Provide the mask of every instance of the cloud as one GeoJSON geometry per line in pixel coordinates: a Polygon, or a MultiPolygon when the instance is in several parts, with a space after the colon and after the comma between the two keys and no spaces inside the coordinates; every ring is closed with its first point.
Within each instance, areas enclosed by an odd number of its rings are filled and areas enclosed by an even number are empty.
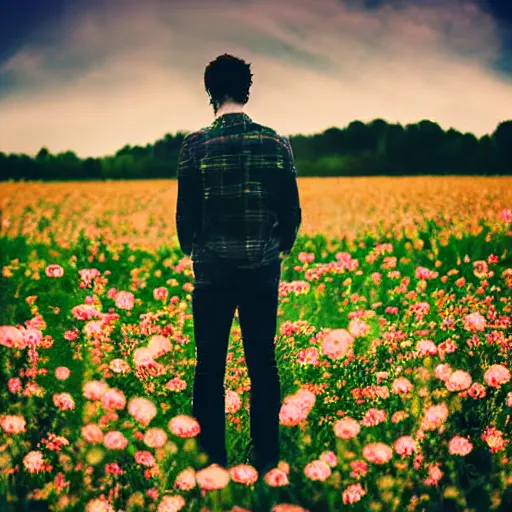
{"type": "Polygon", "coordinates": [[[177,130],[191,131],[210,124],[214,116],[202,83],[204,67],[220,53],[232,53],[252,62],[254,81],[246,111],[255,121],[271,126],[284,135],[319,132],[331,126],[344,126],[354,119],[368,120],[379,118],[404,123],[433,118],[445,129],[452,127],[479,135],[492,132],[500,121],[512,117],[512,81],[492,70],[492,63],[499,57],[500,41],[494,19],[468,1],[391,2],[366,10],[361,3],[330,0],[273,0],[164,2],[155,0],[118,2],[113,0],[88,11],[69,12],[50,33],[46,45],[24,47],[0,68],[0,76],[12,85],[0,99],[0,151],[36,153],[43,144],[53,152],[73,149],[82,157],[110,154],[126,144],[145,144],[177,130]]]}

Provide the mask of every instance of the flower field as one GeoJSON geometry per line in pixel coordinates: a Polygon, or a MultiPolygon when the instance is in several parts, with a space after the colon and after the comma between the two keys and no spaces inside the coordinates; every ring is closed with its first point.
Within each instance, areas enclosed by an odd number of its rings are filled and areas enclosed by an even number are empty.
{"type": "Polygon", "coordinates": [[[191,299],[193,276],[191,261],[180,252],[173,230],[176,198],[175,183],[165,181],[90,183],[0,183],[1,219],[0,258],[0,510],[113,512],[124,511],[272,512],[331,511],[512,511],[512,178],[397,178],[298,179],[304,222],[291,255],[283,261],[276,349],[282,390],[281,425],[281,463],[264,476],[247,463],[250,388],[238,319],[235,315],[226,372],[226,421],[230,468],[210,467],[195,443],[200,426],[190,414],[195,361],[191,299]]]}

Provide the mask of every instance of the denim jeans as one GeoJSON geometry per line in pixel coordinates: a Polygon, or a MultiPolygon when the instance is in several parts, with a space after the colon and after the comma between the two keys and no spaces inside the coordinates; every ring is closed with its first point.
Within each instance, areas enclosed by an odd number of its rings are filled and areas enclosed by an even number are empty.
{"type": "Polygon", "coordinates": [[[279,443],[279,413],[281,405],[280,382],[275,356],[275,337],[277,325],[278,289],[281,272],[281,260],[256,268],[238,268],[236,262],[218,259],[193,262],[195,278],[192,300],[197,361],[193,389],[192,414],[200,424],[201,430],[198,439],[200,447],[209,457],[209,463],[215,462],[225,467],[228,465],[225,438],[225,397],[224,380],[229,337],[235,311],[237,307],[246,362],[251,383],[250,402],[250,431],[256,459],[255,468],[262,472],[277,465],[280,456],[279,443]]]}

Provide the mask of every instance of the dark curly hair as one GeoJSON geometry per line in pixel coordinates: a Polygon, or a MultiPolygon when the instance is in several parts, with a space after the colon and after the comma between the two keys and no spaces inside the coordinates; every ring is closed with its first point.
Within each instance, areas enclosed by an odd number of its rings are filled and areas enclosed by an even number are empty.
{"type": "Polygon", "coordinates": [[[252,83],[252,74],[250,69],[251,63],[247,63],[243,60],[228,54],[224,54],[219,56],[208,64],[204,73],[204,81],[205,89],[210,97],[210,104],[213,105],[215,114],[223,103],[229,99],[234,102],[243,104],[247,103],[249,96],[249,90],[252,83]]]}

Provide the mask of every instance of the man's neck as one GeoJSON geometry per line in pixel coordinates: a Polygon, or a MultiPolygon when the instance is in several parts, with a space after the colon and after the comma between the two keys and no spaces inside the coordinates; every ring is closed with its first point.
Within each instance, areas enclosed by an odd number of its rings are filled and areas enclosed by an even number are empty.
{"type": "Polygon", "coordinates": [[[218,117],[224,114],[233,113],[242,113],[243,111],[243,105],[230,103],[231,104],[226,104],[221,107],[217,112],[216,117],[218,117]]]}

